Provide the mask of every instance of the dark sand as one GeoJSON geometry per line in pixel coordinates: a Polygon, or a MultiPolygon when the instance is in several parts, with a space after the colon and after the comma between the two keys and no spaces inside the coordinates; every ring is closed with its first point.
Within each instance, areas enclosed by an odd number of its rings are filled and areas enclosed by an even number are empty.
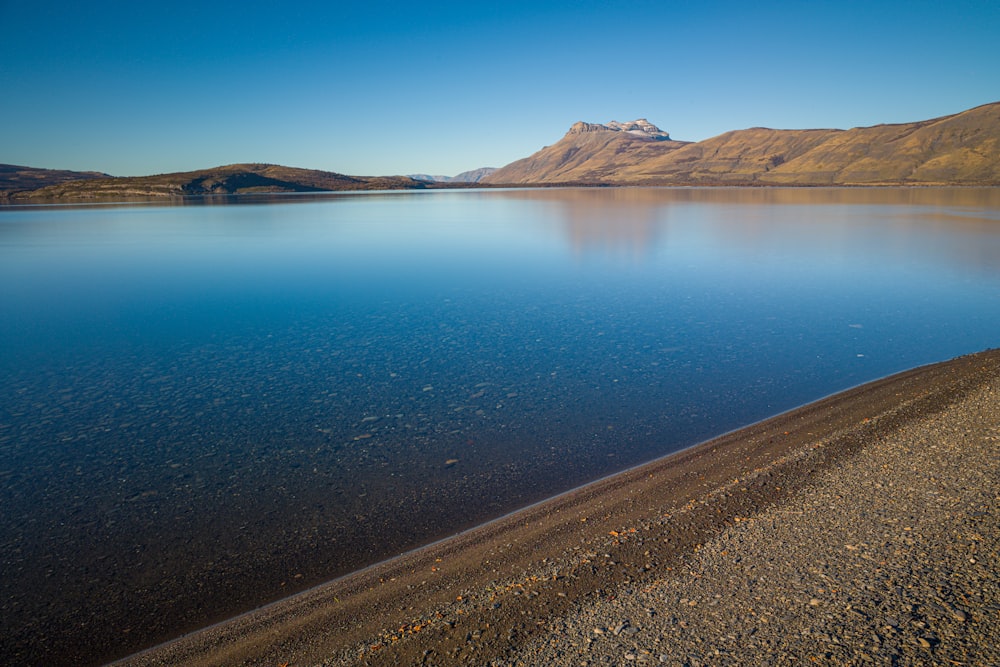
{"type": "MultiPolygon", "coordinates": [[[[924,603],[944,610],[966,630],[996,626],[996,554],[973,557],[973,564],[988,568],[979,608],[963,610],[944,601],[909,601],[907,607],[924,634],[914,637],[907,650],[927,652],[864,655],[849,642],[832,643],[845,650],[796,655],[798,643],[779,650],[748,637],[738,642],[746,654],[678,655],[665,649],[669,628],[681,623],[675,613],[645,609],[656,620],[625,618],[611,625],[606,614],[627,613],[643,591],[677,585],[690,574],[690,563],[738,527],[778,512],[804,513],[799,504],[818,489],[844,500],[835,483],[860,493],[874,487],[869,473],[853,472],[853,464],[885,442],[913,439],[912,429],[930,429],[945,416],[962,417],[969,437],[969,466],[997,459],[997,439],[972,434],[980,428],[996,434],[1000,410],[1000,349],[908,371],[842,393],[541,503],[499,520],[117,663],[121,665],[227,665],[590,664],[659,662],[684,665],[827,661],[890,664],[975,664],[933,657],[942,640],[928,631],[918,615],[924,603]],[[637,626],[664,624],[648,649],[634,646],[637,626]],[[591,633],[618,641],[593,650],[591,633]]],[[[804,547],[773,543],[774,555],[793,561],[788,572],[797,572],[845,546],[822,526],[815,526],[804,547]]],[[[870,623],[877,637],[879,619],[860,619],[849,603],[835,610],[822,608],[828,623],[870,623]]],[[[996,503],[974,515],[987,542],[996,532],[996,503]]],[[[776,569],[764,588],[782,590],[791,575],[776,569]]],[[[935,571],[935,549],[918,550],[930,571],[935,571]]],[[[739,567],[720,562],[715,577],[731,576],[739,567]]],[[[893,480],[893,467],[883,462],[879,479],[893,480]]],[[[825,605],[819,593],[805,602],[810,609],[825,605]]],[[[982,484],[967,486],[967,494],[983,493],[982,484]]],[[[771,561],[767,545],[754,559],[771,561]]],[[[920,530],[905,538],[920,547],[920,530]]],[[[752,613],[737,601],[734,613],[752,613]]],[[[929,447],[922,440],[906,451],[929,447]]],[[[915,470],[931,479],[936,470],[915,470]]],[[[759,588],[749,599],[762,600],[759,588]]]]}

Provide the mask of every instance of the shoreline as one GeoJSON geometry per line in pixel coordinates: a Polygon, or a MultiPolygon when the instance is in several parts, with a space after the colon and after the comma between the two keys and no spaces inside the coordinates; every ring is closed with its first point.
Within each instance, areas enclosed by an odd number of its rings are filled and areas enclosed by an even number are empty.
{"type": "Polygon", "coordinates": [[[842,392],[555,497],[470,530],[112,664],[124,666],[175,665],[457,664],[517,661],[518,651],[544,640],[551,625],[666,575],[718,535],[739,523],[796,498],[826,472],[913,423],[947,411],[958,402],[1000,378],[1000,350],[992,350],[910,370],[842,392]]]}

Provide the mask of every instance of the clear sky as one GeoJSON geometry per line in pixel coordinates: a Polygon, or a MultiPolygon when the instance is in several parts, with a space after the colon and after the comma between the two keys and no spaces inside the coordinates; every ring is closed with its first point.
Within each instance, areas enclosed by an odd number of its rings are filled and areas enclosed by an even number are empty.
{"type": "Polygon", "coordinates": [[[929,119],[1000,99],[1000,3],[996,0],[855,0],[784,2],[668,0],[659,1],[395,2],[380,0],[277,3],[254,0],[188,2],[0,0],[0,163],[137,175],[189,170],[237,162],[266,162],[359,175],[450,174],[483,166],[501,166],[557,141],[573,122],[648,119],[680,140],[701,140],[732,129],[760,126],[783,128],[848,127],[929,119]]]}

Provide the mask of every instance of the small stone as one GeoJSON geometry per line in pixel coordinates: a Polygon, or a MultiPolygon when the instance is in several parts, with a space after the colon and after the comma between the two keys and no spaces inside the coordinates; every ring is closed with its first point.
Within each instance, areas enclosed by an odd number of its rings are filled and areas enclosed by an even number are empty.
{"type": "Polygon", "coordinates": [[[606,630],[605,628],[601,627],[596,627],[592,630],[594,634],[601,635],[605,634],[606,630]]]}
{"type": "Polygon", "coordinates": [[[958,621],[963,622],[967,620],[967,614],[962,610],[956,608],[951,610],[951,614],[954,619],[958,621]]]}
{"type": "Polygon", "coordinates": [[[918,637],[917,641],[920,646],[924,648],[931,648],[931,642],[927,639],[923,637],[918,637]]]}
{"type": "Polygon", "coordinates": [[[618,637],[628,624],[625,620],[617,624],[613,630],[613,634],[618,637]]]}
{"type": "Polygon", "coordinates": [[[820,600],[816,598],[811,598],[813,599],[810,599],[808,604],[811,606],[815,607],[820,605],[821,601],[820,600]]]}
{"type": "Polygon", "coordinates": [[[628,661],[635,661],[637,657],[636,654],[630,652],[624,655],[624,659],[628,661]]]}

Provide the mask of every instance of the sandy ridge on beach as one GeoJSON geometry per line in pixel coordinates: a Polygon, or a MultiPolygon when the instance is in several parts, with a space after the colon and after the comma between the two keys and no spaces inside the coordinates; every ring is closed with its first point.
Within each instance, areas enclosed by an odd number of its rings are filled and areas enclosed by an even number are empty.
{"type": "Polygon", "coordinates": [[[832,664],[1000,664],[997,556],[1000,546],[996,509],[1000,484],[1000,351],[995,350],[909,371],[859,387],[565,494],[473,530],[117,663],[123,665],[393,665],[397,664],[560,665],[658,663],[678,665],[827,663],[832,664]]]}

